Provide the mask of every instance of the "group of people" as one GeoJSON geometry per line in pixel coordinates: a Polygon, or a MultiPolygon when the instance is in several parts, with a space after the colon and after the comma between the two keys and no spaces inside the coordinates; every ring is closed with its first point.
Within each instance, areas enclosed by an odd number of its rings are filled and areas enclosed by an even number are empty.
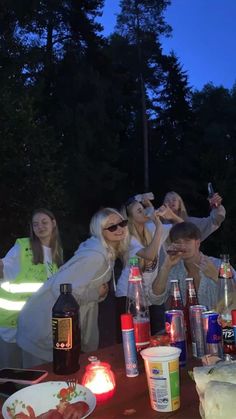
{"type": "Polygon", "coordinates": [[[128,261],[130,257],[138,255],[143,275],[143,284],[150,310],[151,332],[153,334],[164,328],[165,303],[169,297],[171,277],[179,279],[183,299],[185,299],[185,278],[190,276],[194,278],[199,303],[207,305],[209,309],[215,308],[217,301],[217,280],[219,259],[208,257],[200,252],[200,243],[221,226],[225,218],[225,212],[220,194],[216,193],[209,200],[211,208],[209,216],[204,218],[189,217],[182,199],[176,192],[170,192],[165,195],[163,205],[156,210],[144,194],[142,201],[132,196],[119,211],[112,208],[104,208],[95,213],[90,222],[90,237],[80,245],[72,258],[63,264],[63,254],[57,225],[54,215],[44,208],[34,211],[30,224],[30,237],[17,240],[14,246],[0,262],[0,367],[30,367],[52,361],[52,333],[51,318],[52,308],[60,293],[60,283],[71,283],[74,295],[80,306],[81,338],[82,351],[87,352],[96,350],[99,344],[98,312],[100,303],[107,297],[110,284],[114,286],[117,304],[116,311],[118,316],[125,311],[125,307],[128,284],[129,268],[128,261]],[[117,259],[122,260],[122,269],[118,278],[114,278],[114,264],[117,259]]]}

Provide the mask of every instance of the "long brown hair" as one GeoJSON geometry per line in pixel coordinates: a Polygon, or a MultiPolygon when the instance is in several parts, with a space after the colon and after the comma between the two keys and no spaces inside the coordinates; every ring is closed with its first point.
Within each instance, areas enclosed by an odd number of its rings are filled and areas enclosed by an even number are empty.
{"type": "Polygon", "coordinates": [[[33,218],[36,214],[41,213],[47,215],[50,219],[55,221],[55,226],[54,226],[50,240],[50,245],[52,256],[52,262],[56,264],[59,268],[63,263],[63,254],[60,237],[59,232],[54,214],[49,210],[44,208],[40,208],[33,211],[30,222],[30,243],[33,255],[33,263],[35,264],[44,263],[43,249],[42,245],[39,239],[35,234],[33,230],[33,226],[32,222],[33,218]]]}

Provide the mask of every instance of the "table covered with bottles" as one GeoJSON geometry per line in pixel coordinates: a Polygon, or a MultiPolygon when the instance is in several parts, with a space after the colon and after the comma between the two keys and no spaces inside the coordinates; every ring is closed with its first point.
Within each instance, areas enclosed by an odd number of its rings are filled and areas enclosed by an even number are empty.
{"type": "MultiPolygon", "coordinates": [[[[85,367],[89,364],[88,355],[95,355],[101,360],[110,364],[115,376],[116,384],[115,392],[112,398],[107,401],[97,405],[95,409],[90,416],[91,418],[114,419],[119,419],[127,417],[139,419],[156,417],[161,418],[166,418],[174,417],[177,419],[183,419],[184,417],[190,419],[200,418],[199,409],[199,399],[195,388],[195,384],[188,372],[192,370],[193,366],[200,365],[200,361],[189,357],[186,367],[180,368],[180,387],[181,395],[180,399],[181,405],[179,410],[167,413],[157,412],[151,408],[150,401],[143,360],[138,354],[139,372],[139,376],[130,378],[126,377],[124,359],[123,348],[121,344],[112,346],[101,349],[90,354],[82,354],[80,358],[80,370],[76,373],[67,376],[55,375],[52,371],[52,364],[46,364],[39,366],[39,369],[46,369],[49,373],[47,377],[44,381],[58,381],[74,377],[81,383],[83,375],[85,374],[85,367]]],[[[2,398],[1,405],[4,401],[2,398]]]]}

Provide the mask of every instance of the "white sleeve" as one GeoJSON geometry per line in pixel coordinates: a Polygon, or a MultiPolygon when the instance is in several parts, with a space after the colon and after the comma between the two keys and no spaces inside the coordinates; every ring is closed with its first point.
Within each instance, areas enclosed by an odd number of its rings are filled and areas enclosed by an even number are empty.
{"type": "Polygon", "coordinates": [[[8,252],[4,258],[2,258],[3,266],[3,276],[4,280],[8,280],[9,281],[14,280],[19,273],[20,271],[20,246],[17,242],[8,252]]]}
{"type": "Polygon", "coordinates": [[[136,256],[139,251],[145,247],[136,239],[136,238],[132,236],[131,239],[129,247],[129,258],[136,256]]]}
{"type": "MultiPolygon", "coordinates": [[[[166,224],[162,223],[162,233],[160,245],[162,245],[167,239],[169,235],[169,232],[173,224],[166,224]]],[[[154,235],[156,228],[156,227],[154,223],[155,222],[149,221],[146,224],[146,226],[151,234],[154,235]]]]}

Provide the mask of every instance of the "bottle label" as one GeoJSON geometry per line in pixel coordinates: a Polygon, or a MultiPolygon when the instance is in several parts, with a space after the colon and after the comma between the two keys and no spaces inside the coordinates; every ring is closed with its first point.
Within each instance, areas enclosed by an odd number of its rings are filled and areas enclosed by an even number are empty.
{"type": "Polygon", "coordinates": [[[223,327],[222,329],[223,339],[223,343],[227,345],[231,345],[234,344],[234,332],[233,327],[223,327]]]}
{"type": "Polygon", "coordinates": [[[180,290],[174,290],[174,298],[177,299],[181,299],[180,290]]]}
{"type": "Polygon", "coordinates": [[[134,323],[134,330],[136,347],[144,347],[149,345],[150,341],[150,323],[149,319],[141,319],[139,320],[134,317],[133,319],[134,323]]]}
{"type": "Polygon", "coordinates": [[[53,317],[52,320],[53,342],[53,348],[59,350],[65,350],[72,349],[72,318],[66,317],[68,318],[57,318],[53,317]]]}
{"type": "Polygon", "coordinates": [[[230,265],[225,263],[222,263],[220,267],[219,273],[219,277],[222,278],[228,278],[228,279],[233,277],[230,265]]]}
{"type": "Polygon", "coordinates": [[[196,293],[194,287],[190,287],[188,293],[189,291],[189,297],[192,298],[196,297],[196,293]]]}

